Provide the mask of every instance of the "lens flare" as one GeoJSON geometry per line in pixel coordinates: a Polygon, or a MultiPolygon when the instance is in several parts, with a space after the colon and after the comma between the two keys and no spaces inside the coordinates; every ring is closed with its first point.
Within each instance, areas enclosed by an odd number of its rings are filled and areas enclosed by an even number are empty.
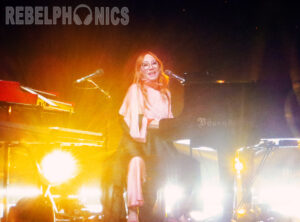
{"type": "Polygon", "coordinates": [[[221,214],[223,210],[222,203],[224,196],[224,192],[220,184],[206,184],[201,187],[201,188],[199,192],[199,198],[202,200],[203,204],[203,215],[207,215],[207,217],[212,217],[221,214]]]}
{"type": "Polygon", "coordinates": [[[4,198],[2,197],[6,194],[9,198],[13,198],[30,197],[34,197],[39,195],[43,193],[41,191],[39,188],[32,186],[11,186],[13,187],[8,187],[7,191],[7,193],[5,189],[0,189],[0,198],[4,198]]]}
{"type": "Polygon", "coordinates": [[[300,197],[299,184],[295,183],[294,185],[292,182],[288,183],[281,183],[281,184],[277,182],[277,184],[274,183],[270,184],[265,183],[264,186],[259,187],[257,193],[257,197],[256,197],[260,203],[264,203],[269,205],[273,211],[275,211],[287,216],[293,217],[299,219],[300,219],[299,207],[300,201],[300,197]]]}
{"type": "Polygon", "coordinates": [[[165,186],[164,191],[164,196],[166,207],[166,213],[170,213],[172,210],[172,209],[176,203],[178,201],[183,197],[184,193],[184,192],[183,188],[178,185],[173,184],[169,184],[165,186]]]}
{"type": "Polygon", "coordinates": [[[41,169],[44,176],[51,184],[56,184],[54,185],[60,184],[68,180],[76,175],[77,168],[76,163],[76,161],[70,153],[68,152],[63,151],[59,150],[56,150],[44,157],[41,164],[41,169]]]}
{"type": "Polygon", "coordinates": [[[103,209],[103,207],[100,202],[100,198],[102,194],[102,193],[99,187],[91,186],[84,186],[79,190],[78,197],[79,199],[84,206],[85,208],[81,209],[84,210],[95,213],[101,213],[103,209]]]}
{"type": "Polygon", "coordinates": [[[240,160],[239,158],[235,158],[235,165],[234,166],[236,171],[239,173],[244,169],[244,165],[243,164],[240,160]]]}

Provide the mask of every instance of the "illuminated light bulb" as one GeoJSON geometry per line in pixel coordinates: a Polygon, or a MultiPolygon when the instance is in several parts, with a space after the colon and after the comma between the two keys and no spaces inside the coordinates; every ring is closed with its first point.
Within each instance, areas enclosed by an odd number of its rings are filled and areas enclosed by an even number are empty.
{"type": "Polygon", "coordinates": [[[44,176],[50,183],[55,184],[60,184],[75,176],[77,170],[76,161],[71,154],[71,153],[59,150],[56,150],[51,153],[45,156],[41,164],[41,169],[44,176]]]}
{"type": "Polygon", "coordinates": [[[246,210],[243,208],[242,208],[238,210],[237,213],[239,216],[242,216],[246,214],[246,210]]]}
{"type": "Polygon", "coordinates": [[[240,172],[241,171],[245,168],[244,167],[243,162],[242,164],[238,158],[235,158],[235,163],[234,168],[235,166],[236,171],[240,172]]]}

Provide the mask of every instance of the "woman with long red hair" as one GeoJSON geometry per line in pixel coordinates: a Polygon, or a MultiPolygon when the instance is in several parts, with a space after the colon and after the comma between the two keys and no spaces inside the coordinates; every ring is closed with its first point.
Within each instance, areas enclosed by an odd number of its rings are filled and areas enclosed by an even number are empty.
{"type": "Polygon", "coordinates": [[[147,181],[152,180],[151,186],[156,187],[153,183],[159,178],[163,178],[163,173],[169,157],[175,150],[164,145],[162,140],[155,134],[155,129],[159,128],[159,120],[173,117],[171,106],[171,95],[168,86],[168,76],[164,75],[163,65],[156,55],[151,52],[144,52],[139,55],[136,61],[135,67],[134,80],[128,90],[121,107],[118,113],[123,117],[125,132],[120,145],[120,158],[123,166],[128,166],[127,171],[127,195],[128,217],[128,222],[138,222],[138,208],[144,205],[144,198],[143,183],[147,181]]]}
{"type": "Polygon", "coordinates": [[[165,118],[173,118],[171,110],[170,92],[168,88],[168,77],[163,72],[163,63],[151,52],[144,52],[136,59],[134,82],[129,88],[119,112],[123,116],[126,123],[130,130],[130,135],[135,141],[142,142],[146,142],[147,127],[154,128],[158,128],[160,119],[165,118]],[[139,127],[140,120],[142,125],[139,127]]]}

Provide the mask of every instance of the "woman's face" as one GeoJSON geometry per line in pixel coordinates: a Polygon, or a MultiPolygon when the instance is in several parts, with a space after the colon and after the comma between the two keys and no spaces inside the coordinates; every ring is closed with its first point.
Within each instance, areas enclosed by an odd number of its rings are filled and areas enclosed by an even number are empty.
{"type": "Polygon", "coordinates": [[[160,74],[160,69],[158,61],[151,55],[150,54],[146,54],[141,65],[142,78],[148,80],[152,81],[157,80],[160,74]]]}

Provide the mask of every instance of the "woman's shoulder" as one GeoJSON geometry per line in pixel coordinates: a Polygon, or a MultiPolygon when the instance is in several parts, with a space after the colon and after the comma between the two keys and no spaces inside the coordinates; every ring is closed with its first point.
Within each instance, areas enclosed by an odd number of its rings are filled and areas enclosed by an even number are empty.
{"type": "Polygon", "coordinates": [[[138,88],[138,84],[136,83],[132,83],[129,87],[129,89],[137,89],[138,88]]]}
{"type": "Polygon", "coordinates": [[[133,83],[129,86],[128,91],[129,92],[133,93],[134,92],[138,92],[140,89],[139,85],[137,83],[133,83]]]}

